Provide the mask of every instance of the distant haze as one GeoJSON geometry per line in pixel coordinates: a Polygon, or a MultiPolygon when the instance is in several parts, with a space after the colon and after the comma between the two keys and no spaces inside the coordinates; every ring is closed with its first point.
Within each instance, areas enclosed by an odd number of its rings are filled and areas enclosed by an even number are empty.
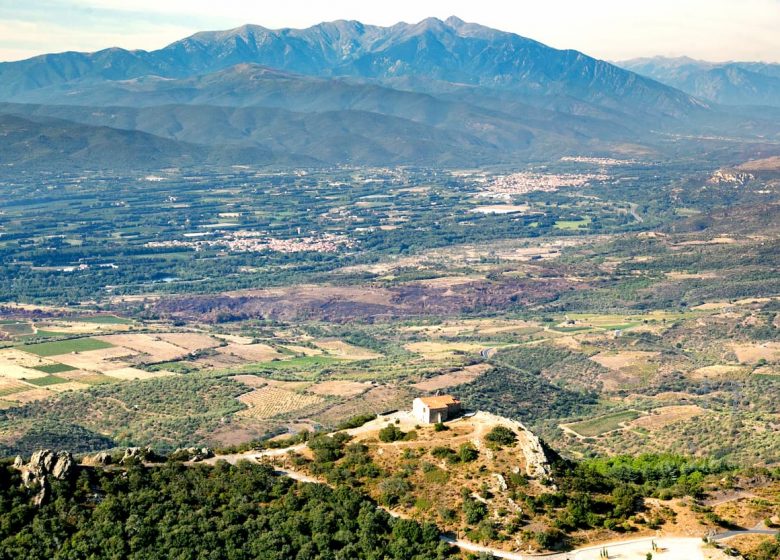
{"type": "Polygon", "coordinates": [[[281,2],[222,0],[217,3],[210,0],[59,0],[0,0],[0,60],[17,60],[49,52],[74,51],[93,51],[113,46],[150,50],[158,48],[197,31],[230,28],[250,22],[272,28],[309,26],[319,22],[340,19],[353,19],[372,24],[389,25],[399,21],[415,22],[430,16],[445,18],[450,15],[536,39],[556,48],[573,48],[603,59],[616,60],[655,55],[672,56],[686,55],[711,61],[744,60],[780,62],[780,41],[776,38],[780,24],[780,0],[609,0],[481,1],[447,0],[376,2],[361,0],[288,0],[281,2]]]}

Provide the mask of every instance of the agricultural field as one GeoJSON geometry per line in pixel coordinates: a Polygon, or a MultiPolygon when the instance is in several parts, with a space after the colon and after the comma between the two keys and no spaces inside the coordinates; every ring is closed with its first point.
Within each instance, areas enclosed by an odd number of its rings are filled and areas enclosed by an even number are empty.
{"type": "Polygon", "coordinates": [[[608,168],[605,177],[574,188],[526,189],[551,173],[595,176],[603,172],[587,161],[566,160],[547,170],[499,170],[478,174],[408,169],[313,170],[302,174],[235,169],[182,178],[172,169],[161,182],[138,181],[136,177],[66,177],[44,182],[61,221],[39,224],[35,191],[23,181],[9,186],[18,203],[0,217],[3,231],[17,236],[0,243],[1,271],[22,281],[0,289],[0,422],[14,426],[5,446],[43,435],[19,419],[39,413],[47,430],[61,420],[87,441],[139,444],[240,444],[303,427],[326,430],[353,415],[408,408],[413,397],[440,392],[458,394],[466,405],[524,421],[562,454],[574,457],[675,448],[748,462],[774,463],[780,459],[776,390],[780,377],[780,284],[776,277],[780,210],[766,202],[778,185],[762,178],[741,187],[708,183],[711,168],[637,163],[608,168]],[[144,412],[144,404],[186,398],[164,393],[180,383],[194,383],[202,396],[228,393],[214,414],[169,418],[144,412]],[[134,394],[120,406],[106,394],[134,394]],[[119,416],[133,429],[123,431],[115,422],[119,416]],[[726,199],[731,213],[718,212],[726,199]],[[54,232],[80,244],[59,241],[54,232]]]}
{"type": "Polygon", "coordinates": [[[641,414],[633,410],[629,410],[610,414],[562,426],[579,436],[584,437],[590,437],[597,436],[626,427],[627,423],[640,418],[641,414]]]}

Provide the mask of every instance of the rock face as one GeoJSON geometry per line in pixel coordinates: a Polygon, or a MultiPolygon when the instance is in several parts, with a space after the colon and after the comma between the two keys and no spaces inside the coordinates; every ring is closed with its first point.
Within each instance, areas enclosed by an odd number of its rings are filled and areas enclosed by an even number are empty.
{"type": "Polygon", "coordinates": [[[120,462],[123,463],[133,460],[144,461],[150,460],[154,457],[154,453],[151,447],[142,448],[138,447],[131,447],[127,448],[123,457],[120,462]]]}
{"type": "Polygon", "coordinates": [[[87,466],[106,466],[112,464],[113,460],[112,456],[106,452],[100,452],[94,455],[85,457],[81,463],[87,466]]]}
{"type": "Polygon", "coordinates": [[[213,457],[214,455],[213,451],[206,447],[201,448],[191,447],[186,448],[177,448],[171,456],[181,460],[196,462],[204,460],[213,457]]]}
{"type": "Polygon", "coordinates": [[[25,464],[19,456],[14,462],[14,467],[21,471],[23,484],[29,488],[40,487],[40,491],[34,500],[36,505],[43,504],[48,494],[50,479],[63,480],[69,479],[75,474],[77,466],[72,454],[66,451],[55,452],[49,449],[36,451],[32,454],[29,463],[25,464]]]}
{"type": "MultiPolygon", "coordinates": [[[[530,477],[538,479],[545,479],[549,477],[551,473],[551,468],[550,461],[539,438],[520,422],[485,412],[480,411],[475,414],[474,419],[486,423],[484,424],[502,425],[513,430],[518,436],[518,441],[517,446],[524,456],[526,465],[526,474],[530,477]]],[[[481,447],[481,441],[479,447],[481,447]]]]}

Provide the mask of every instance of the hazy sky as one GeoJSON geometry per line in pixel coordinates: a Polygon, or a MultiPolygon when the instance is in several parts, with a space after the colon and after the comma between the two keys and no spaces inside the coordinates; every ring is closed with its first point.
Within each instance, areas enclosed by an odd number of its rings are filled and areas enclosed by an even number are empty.
{"type": "Polygon", "coordinates": [[[0,0],[0,60],[16,60],[43,53],[69,50],[92,51],[112,46],[130,48],[155,49],[200,30],[226,29],[246,23],[254,23],[270,27],[306,27],[324,20],[356,19],[366,23],[386,25],[400,21],[415,22],[430,16],[445,18],[451,15],[536,39],[556,48],[573,48],[600,58],[614,60],[653,55],[679,56],[684,55],[711,60],[759,60],[780,62],[780,0],[408,0],[283,0],[261,1],[219,0],[0,0]]]}

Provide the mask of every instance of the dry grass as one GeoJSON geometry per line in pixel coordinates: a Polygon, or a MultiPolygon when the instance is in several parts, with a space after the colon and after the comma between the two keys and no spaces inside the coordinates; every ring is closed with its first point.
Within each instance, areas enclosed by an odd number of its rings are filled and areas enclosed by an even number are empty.
{"type": "Polygon", "coordinates": [[[70,391],[78,391],[83,390],[89,387],[90,385],[86,383],[72,381],[65,383],[58,383],[50,385],[46,388],[52,391],[58,393],[70,391]]]}
{"type": "Polygon", "coordinates": [[[140,355],[132,350],[120,347],[109,348],[78,353],[79,354],[65,354],[57,356],[57,361],[64,364],[81,370],[96,371],[101,372],[130,366],[128,360],[136,358],[140,355]]]}
{"type": "Polygon", "coordinates": [[[6,398],[6,397],[15,393],[29,389],[31,386],[15,379],[5,378],[0,377],[0,397],[6,398]]]}
{"type": "Polygon", "coordinates": [[[734,548],[744,555],[750,555],[756,552],[761,544],[764,542],[770,541],[773,537],[770,535],[765,535],[749,534],[747,535],[740,535],[732,538],[727,541],[727,546],[734,548]]]}
{"type": "Polygon", "coordinates": [[[713,365],[696,369],[690,372],[689,376],[694,379],[711,379],[734,378],[745,377],[749,372],[747,368],[741,366],[731,365],[713,365]]]}
{"type": "Polygon", "coordinates": [[[148,355],[148,361],[153,362],[163,362],[177,360],[187,355],[189,351],[183,348],[160,339],[155,335],[142,333],[143,334],[120,334],[97,337],[97,339],[120,347],[127,348],[139,353],[148,355]]]}
{"type": "Polygon", "coordinates": [[[681,280],[704,279],[714,279],[718,277],[715,273],[711,272],[695,273],[690,273],[679,271],[666,272],[665,276],[671,280],[681,280]]]}
{"type": "Polygon", "coordinates": [[[274,348],[265,344],[253,344],[249,345],[235,344],[231,343],[224,347],[220,347],[215,350],[220,354],[235,357],[246,362],[264,362],[271,361],[275,359],[282,359],[286,356],[279,352],[274,348]]]}
{"type": "Polygon", "coordinates": [[[473,381],[492,367],[485,363],[471,365],[450,373],[440,375],[424,380],[411,386],[423,392],[433,392],[439,390],[464,384],[473,381]]]}
{"type": "Polygon", "coordinates": [[[48,321],[35,324],[36,330],[54,331],[55,332],[71,334],[86,334],[125,331],[130,329],[133,325],[121,323],[100,323],[73,321],[48,321]]]}
{"type": "Polygon", "coordinates": [[[238,413],[239,415],[262,419],[270,418],[281,415],[292,413],[323,402],[322,397],[270,386],[266,386],[254,390],[239,397],[239,401],[247,405],[247,409],[238,413]]]}
{"type": "Polygon", "coordinates": [[[741,363],[753,364],[763,359],[769,362],[775,362],[780,360],[780,342],[774,341],[769,342],[757,343],[736,344],[732,346],[734,352],[741,363]]]}
{"type": "Polygon", "coordinates": [[[206,334],[200,333],[165,333],[157,335],[158,338],[164,341],[180,347],[192,352],[218,346],[221,342],[206,334]]]}
{"type": "Polygon", "coordinates": [[[286,344],[281,347],[285,349],[300,355],[309,356],[313,356],[322,355],[323,353],[322,349],[298,345],[294,345],[286,344]]]}
{"type": "Polygon", "coordinates": [[[432,337],[449,337],[458,336],[463,334],[482,335],[488,335],[520,331],[539,326],[535,323],[519,320],[483,319],[467,319],[458,321],[448,321],[438,325],[423,325],[403,327],[402,330],[409,332],[423,333],[432,337]]]}
{"type": "Polygon", "coordinates": [[[355,397],[367,391],[372,387],[371,383],[342,380],[331,380],[317,383],[308,388],[308,392],[325,396],[333,396],[347,398],[355,397]]]}
{"type": "Polygon", "coordinates": [[[214,336],[220,339],[237,344],[251,344],[253,340],[251,337],[241,336],[242,335],[222,334],[215,334],[214,336]]]}
{"type": "Polygon", "coordinates": [[[659,352],[633,351],[622,351],[614,353],[601,353],[590,358],[592,360],[609,369],[616,371],[629,367],[646,364],[651,359],[659,355],[659,352]]]}
{"type": "Polygon", "coordinates": [[[91,385],[117,381],[117,379],[109,377],[101,373],[97,373],[89,371],[79,370],[75,370],[73,371],[65,372],[57,374],[58,377],[82,384],[91,385]]]}
{"type": "Polygon", "coordinates": [[[54,362],[45,358],[14,348],[5,348],[0,350],[0,368],[7,365],[15,365],[27,368],[31,368],[40,366],[53,364],[54,362]]]}
{"type": "Polygon", "coordinates": [[[48,374],[32,369],[26,368],[13,364],[0,364],[0,378],[23,380],[24,379],[33,379],[46,377],[48,374]]]}
{"type": "Polygon", "coordinates": [[[107,370],[103,371],[103,374],[109,377],[125,381],[134,380],[143,380],[176,375],[174,373],[166,371],[160,371],[150,372],[131,367],[123,367],[115,369],[107,370]]]}
{"type": "Polygon", "coordinates": [[[404,348],[411,352],[419,354],[424,358],[432,360],[440,360],[447,359],[459,353],[464,353],[474,355],[486,348],[485,345],[473,343],[457,342],[444,342],[427,341],[423,342],[415,342],[404,345],[404,348]]]}
{"type": "Polygon", "coordinates": [[[3,398],[6,400],[22,404],[39,400],[45,399],[54,395],[55,393],[47,389],[39,388],[18,392],[3,398]]]}
{"type": "Polygon", "coordinates": [[[379,413],[395,409],[408,409],[416,393],[407,388],[383,385],[372,388],[363,394],[331,407],[315,419],[326,425],[334,425],[347,418],[361,414],[374,413],[379,413]]]}
{"type": "Polygon", "coordinates": [[[339,340],[320,340],[313,342],[316,346],[331,355],[339,358],[351,360],[368,360],[380,358],[382,355],[365,348],[358,347],[339,340]]]}
{"type": "Polygon", "coordinates": [[[635,427],[644,428],[650,430],[656,430],[677,422],[690,419],[706,413],[706,411],[697,405],[678,405],[658,408],[651,411],[648,415],[640,417],[630,423],[630,427],[635,427]]]}
{"type": "Polygon", "coordinates": [[[234,375],[230,378],[251,388],[261,388],[267,386],[288,390],[295,391],[307,389],[312,384],[307,381],[282,381],[265,378],[257,375],[250,374],[234,375]]]}

